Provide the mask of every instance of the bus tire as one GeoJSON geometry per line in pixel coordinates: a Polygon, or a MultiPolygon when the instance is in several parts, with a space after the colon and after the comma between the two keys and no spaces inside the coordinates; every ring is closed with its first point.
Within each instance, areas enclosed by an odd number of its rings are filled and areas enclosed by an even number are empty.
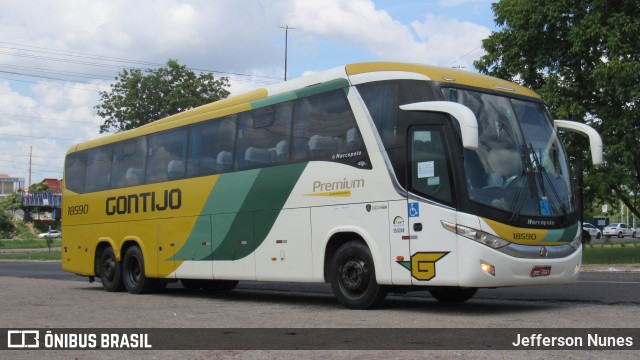
{"type": "Polygon", "coordinates": [[[430,289],[429,291],[432,296],[433,297],[440,302],[445,303],[459,303],[464,302],[470,299],[474,296],[477,291],[477,288],[454,288],[448,288],[430,289]]]}
{"type": "Polygon", "coordinates": [[[124,290],[124,288],[121,271],[121,264],[116,259],[114,251],[111,247],[106,247],[101,254],[99,266],[100,272],[99,274],[103,288],[108,291],[112,292],[116,292],[124,290]]]}
{"type": "Polygon", "coordinates": [[[376,282],[374,262],[369,249],[366,245],[358,241],[350,241],[339,247],[333,256],[330,267],[330,280],[333,292],[339,302],[351,309],[367,309],[375,307],[383,301],[387,293],[387,289],[376,282]]]}
{"type": "Polygon", "coordinates": [[[158,279],[147,278],[145,274],[144,259],[141,249],[137,246],[132,246],[127,249],[124,257],[122,267],[122,275],[124,286],[129,293],[134,294],[140,294],[151,293],[156,287],[158,279]]]}

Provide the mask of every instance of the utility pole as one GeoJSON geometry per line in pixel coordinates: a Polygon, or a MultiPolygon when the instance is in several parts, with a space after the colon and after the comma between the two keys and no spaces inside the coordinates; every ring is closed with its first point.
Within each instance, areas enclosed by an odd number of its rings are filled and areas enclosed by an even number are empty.
{"type": "Polygon", "coordinates": [[[32,178],[31,179],[32,173],[32,146],[30,146],[29,161],[29,182],[27,186],[27,190],[31,184],[32,178]]]}
{"type": "Polygon", "coordinates": [[[284,81],[287,81],[287,62],[288,38],[288,30],[292,30],[296,28],[292,27],[290,27],[287,25],[283,26],[280,26],[278,27],[285,30],[285,64],[284,77],[284,81]]]}

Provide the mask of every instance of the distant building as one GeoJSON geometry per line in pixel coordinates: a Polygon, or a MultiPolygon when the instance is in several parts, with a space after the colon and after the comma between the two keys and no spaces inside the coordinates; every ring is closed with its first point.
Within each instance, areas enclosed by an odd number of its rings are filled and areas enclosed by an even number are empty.
{"type": "Polygon", "coordinates": [[[9,195],[13,194],[17,190],[23,188],[25,179],[23,178],[11,177],[6,174],[0,174],[0,199],[2,199],[9,195]]]}
{"type": "Polygon", "coordinates": [[[60,179],[46,178],[41,181],[41,182],[46,184],[51,192],[61,192],[62,190],[62,180],[60,179]]]}

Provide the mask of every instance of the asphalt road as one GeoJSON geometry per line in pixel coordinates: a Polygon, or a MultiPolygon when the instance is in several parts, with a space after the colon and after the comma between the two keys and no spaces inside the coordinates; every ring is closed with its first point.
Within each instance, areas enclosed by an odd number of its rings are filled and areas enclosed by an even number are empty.
{"type": "MultiPolygon", "coordinates": [[[[481,338],[490,328],[506,332],[509,341],[524,328],[523,337],[554,330],[565,337],[577,330],[610,335],[620,327],[640,345],[640,272],[584,272],[577,283],[570,285],[490,289],[481,289],[474,298],[463,304],[449,305],[438,303],[424,291],[389,296],[380,309],[363,311],[346,309],[336,301],[327,284],[277,283],[242,281],[235,291],[220,293],[188,291],[175,284],[162,293],[150,295],[135,295],[105,292],[99,283],[90,283],[84,278],[63,272],[59,262],[0,261],[0,327],[50,329],[55,332],[72,329],[130,330],[144,328],[184,341],[190,337],[183,332],[187,328],[205,329],[193,334],[205,336],[204,341],[211,342],[226,336],[240,336],[246,345],[256,342],[249,335],[271,334],[284,329],[294,329],[281,334],[288,337],[311,329],[313,335],[321,335],[334,342],[333,332],[367,335],[367,329],[378,330],[371,334],[383,340],[401,333],[403,339],[411,341],[411,329],[440,331],[457,346],[451,350],[386,350],[364,351],[355,340],[347,350],[327,350],[321,347],[313,350],[249,350],[241,346],[226,350],[146,350],[142,351],[78,350],[13,350],[0,352],[0,358],[23,359],[172,359],[176,358],[195,359],[221,358],[226,359],[256,359],[275,358],[287,360],[314,359],[481,359],[502,360],[539,358],[550,359],[637,359],[637,350],[586,350],[568,351],[556,348],[544,351],[534,351],[525,349],[496,351],[463,349],[467,344],[475,342],[490,346],[506,337],[481,338]],[[238,332],[233,329],[257,329],[258,333],[238,332]],[[209,337],[207,331],[218,331],[209,337]]],[[[412,345],[420,344],[423,338],[419,338],[412,345]]]]}
{"type": "MultiPolygon", "coordinates": [[[[625,304],[632,306],[640,306],[640,272],[604,271],[597,272],[582,272],[577,283],[568,285],[538,286],[530,286],[510,288],[488,289],[480,289],[473,299],[478,300],[502,300],[515,302],[538,301],[549,301],[563,303],[625,304]]],[[[286,297],[292,294],[297,294],[303,302],[304,297],[333,297],[329,284],[241,281],[236,290],[240,291],[269,293],[276,298],[279,296],[286,297]]],[[[62,271],[60,262],[0,261],[0,276],[5,276],[42,279],[88,281],[86,277],[81,277],[62,271]]],[[[391,297],[397,299],[432,299],[427,291],[417,291],[404,294],[392,294],[391,297]]],[[[181,287],[177,284],[168,286],[177,292],[181,287]]]]}

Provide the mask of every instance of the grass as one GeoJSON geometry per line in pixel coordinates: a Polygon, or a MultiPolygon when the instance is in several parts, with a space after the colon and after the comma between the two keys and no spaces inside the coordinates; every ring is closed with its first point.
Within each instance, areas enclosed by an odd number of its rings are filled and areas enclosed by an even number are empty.
{"type": "Polygon", "coordinates": [[[583,257],[583,264],[636,264],[640,263],[640,247],[634,247],[608,248],[584,248],[583,257]]]}
{"type": "MultiPolygon", "coordinates": [[[[10,240],[0,240],[0,249],[20,249],[43,248],[47,248],[47,243],[45,239],[38,239],[16,240],[10,240]]],[[[61,239],[53,239],[51,247],[61,247],[61,239]]]]}
{"type": "Polygon", "coordinates": [[[48,252],[46,251],[44,252],[17,253],[5,254],[0,254],[0,260],[41,260],[39,261],[46,260],[61,260],[61,251],[54,251],[48,252]]]}
{"type": "MultiPolygon", "coordinates": [[[[640,263],[640,246],[631,246],[627,245],[626,247],[601,247],[593,248],[589,246],[584,248],[583,257],[583,264],[636,264],[640,263]]],[[[61,251],[42,252],[17,253],[5,254],[0,254],[0,260],[61,260],[61,251]]],[[[41,239],[36,240],[0,240],[0,249],[17,249],[40,248],[46,248],[46,242],[41,239]]],[[[52,247],[60,246],[60,240],[54,240],[52,247]]]]}

